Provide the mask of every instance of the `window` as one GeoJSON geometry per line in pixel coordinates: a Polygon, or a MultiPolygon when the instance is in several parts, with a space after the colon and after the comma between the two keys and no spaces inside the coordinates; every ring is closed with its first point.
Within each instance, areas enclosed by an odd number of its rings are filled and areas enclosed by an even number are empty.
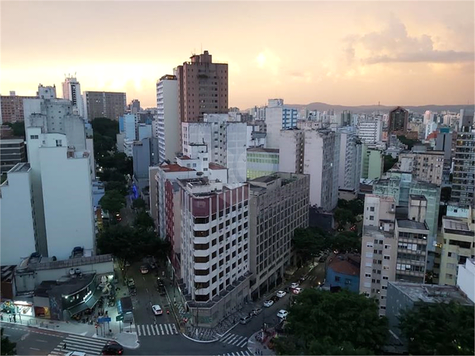
{"type": "Polygon", "coordinates": [[[62,147],[62,140],[56,140],[56,147],[62,147]]]}
{"type": "Polygon", "coordinates": [[[370,207],[370,211],[373,212],[375,211],[375,208],[374,207],[370,207]]]}
{"type": "Polygon", "coordinates": [[[386,260],[390,260],[390,256],[385,255],[384,258],[386,260]]]}
{"type": "Polygon", "coordinates": [[[30,139],[39,139],[39,136],[37,135],[30,135],[30,139]]]}
{"type": "Polygon", "coordinates": [[[374,216],[371,215],[369,218],[369,220],[373,221],[374,220],[374,216]]]}

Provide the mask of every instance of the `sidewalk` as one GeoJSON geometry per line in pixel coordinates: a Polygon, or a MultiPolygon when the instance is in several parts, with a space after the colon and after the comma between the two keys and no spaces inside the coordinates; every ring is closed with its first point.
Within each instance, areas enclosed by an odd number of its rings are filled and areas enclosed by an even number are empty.
{"type": "Polygon", "coordinates": [[[269,340],[260,341],[258,340],[262,340],[261,335],[262,337],[262,331],[257,331],[259,332],[254,333],[249,339],[247,346],[248,350],[254,355],[275,355],[275,352],[268,347],[269,340]]]}

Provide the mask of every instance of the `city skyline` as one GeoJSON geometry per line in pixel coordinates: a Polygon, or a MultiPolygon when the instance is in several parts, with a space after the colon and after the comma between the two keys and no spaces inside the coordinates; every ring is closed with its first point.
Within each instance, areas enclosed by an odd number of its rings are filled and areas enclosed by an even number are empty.
{"type": "Polygon", "coordinates": [[[208,50],[215,62],[229,63],[229,106],[243,109],[266,104],[268,98],[281,97],[289,104],[304,104],[319,102],[352,106],[373,104],[390,105],[461,105],[474,103],[474,2],[297,2],[253,2],[252,7],[247,2],[128,2],[94,1],[84,2],[64,1],[60,2],[2,2],[1,20],[2,24],[1,64],[2,74],[0,93],[7,96],[10,91],[16,91],[17,95],[35,95],[38,83],[60,87],[66,73],[75,73],[83,91],[122,91],[127,93],[127,102],[138,98],[144,107],[155,107],[156,81],[163,75],[173,73],[173,69],[189,59],[192,54],[208,50]],[[34,33],[39,33],[37,40],[31,40],[34,33]]]}

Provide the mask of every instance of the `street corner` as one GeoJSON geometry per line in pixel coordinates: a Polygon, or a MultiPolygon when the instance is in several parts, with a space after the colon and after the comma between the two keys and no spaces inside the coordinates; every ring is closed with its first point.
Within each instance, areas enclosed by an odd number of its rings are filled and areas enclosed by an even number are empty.
{"type": "Polygon", "coordinates": [[[121,344],[124,348],[131,349],[136,349],[140,347],[140,342],[138,339],[137,333],[133,332],[131,333],[121,333],[113,340],[121,344]]]}

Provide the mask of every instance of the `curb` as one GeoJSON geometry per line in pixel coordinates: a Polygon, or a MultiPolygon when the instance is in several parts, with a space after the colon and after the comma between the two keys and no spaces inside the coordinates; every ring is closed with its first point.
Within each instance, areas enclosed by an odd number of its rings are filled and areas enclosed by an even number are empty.
{"type": "Polygon", "coordinates": [[[202,340],[197,340],[192,338],[184,333],[182,335],[186,338],[190,340],[191,341],[199,343],[208,344],[213,343],[219,341],[219,339],[210,340],[206,341],[202,340]]]}
{"type": "Polygon", "coordinates": [[[81,333],[80,333],[69,331],[62,330],[54,328],[48,328],[32,325],[22,325],[28,328],[32,328],[36,329],[54,331],[52,332],[57,332],[80,336],[94,338],[94,339],[98,339],[106,341],[113,341],[114,339],[99,337],[90,336],[84,335],[81,333]]]}

